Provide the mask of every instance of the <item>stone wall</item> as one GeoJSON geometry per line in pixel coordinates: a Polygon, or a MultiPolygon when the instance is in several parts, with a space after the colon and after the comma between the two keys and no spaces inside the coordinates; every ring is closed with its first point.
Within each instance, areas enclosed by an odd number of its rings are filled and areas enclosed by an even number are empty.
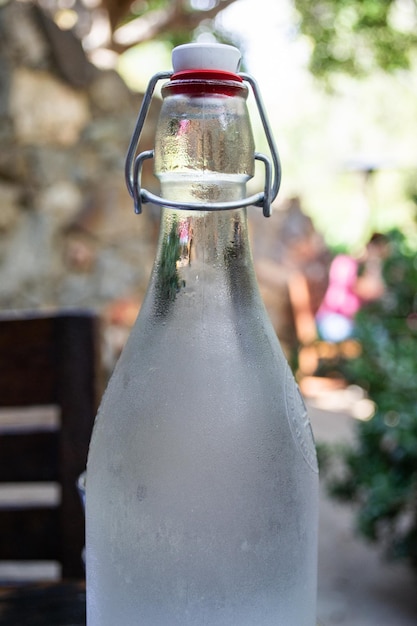
{"type": "MultiPolygon", "coordinates": [[[[0,7],[0,309],[33,309],[49,307],[91,307],[100,309],[108,303],[135,294],[140,299],[146,286],[155,247],[155,214],[147,208],[140,217],[134,215],[132,201],[124,184],[124,159],[140,103],[140,97],[130,92],[116,72],[100,71],[88,62],[78,40],[68,32],[61,31],[33,5],[15,0],[0,7]]],[[[141,149],[152,147],[156,104],[150,114],[141,149]]],[[[147,171],[146,185],[153,187],[153,179],[147,171]]]]}

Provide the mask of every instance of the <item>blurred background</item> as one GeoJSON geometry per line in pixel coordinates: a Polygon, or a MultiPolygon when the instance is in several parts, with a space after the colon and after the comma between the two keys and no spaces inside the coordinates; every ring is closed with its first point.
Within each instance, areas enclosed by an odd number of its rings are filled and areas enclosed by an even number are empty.
{"type": "MultiPolygon", "coordinates": [[[[4,312],[89,309],[101,319],[101,354],[104,381],[109,376],[140,307],[152,265],[159,225],[159,209],[148,205],[137,218],[124,181],[124,159],[145,88],[154,72],[170,68],[172,46],[191,41],[218,41],[236,44],[243,53],[242,69],[257,78],[282,160],[283,184],[271,218],[266,220],[253,209],[249,210],[255,263],[261,290],[275,328],[310,405],[319,449],[328,523],[322,561],[322,607],[327,624],[398,626],[417,623],[417,607],[409,608],[412,594],[400,598],[392,614],[384,603],[389,593],[381,592],[375,602],[389,613],[352,618],[349,596],[341,598],[356,565],[343,569],[346,553],[336,552],[344,540],[351,557],[355,552],[350,543],[355,528],[384,555],[388,581],[382,582],[393,596],[408,589],[417,565],[417,231],[416,137],[417,133],[417,6],[415,0],[161,0],[1,0],[0,11],[0,310],[4,312]],[[339,292],[356,300],[352,306],[332,307],[339,292]]],[[[151,149],[161,97],[156,92],[139,148],[151,149]]],[[[258,151],[268,151],[252,97],[249,101],[258,151]]],[[[144,168],[144,187],[157,191],[151,169],[144,168]]],[[[264,184],[258,172],[251,184],[256,191],[264,184]]],[[[373,564],[365,543],[357,552],[373,564]]]]}

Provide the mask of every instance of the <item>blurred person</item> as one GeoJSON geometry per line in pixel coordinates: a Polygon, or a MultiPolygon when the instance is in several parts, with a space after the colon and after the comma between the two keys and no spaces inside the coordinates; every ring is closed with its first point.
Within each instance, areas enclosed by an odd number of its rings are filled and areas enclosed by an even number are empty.
{"type": "Polygon", "coordinates": [[[346,254],[337,255],[333,260],[330,266],[328,287],[316,315],[316,322],[319,336],[322,340],[334,343],[338,343],[344,341],[352,336],[354,328],[354,318],[364,303],[379,299],[383,294],[385,289],[382,274],[382,260],[386,254],[387,244],[385,236],[375,233],[367,244],[363,258],[358,259],[346,254]]]}

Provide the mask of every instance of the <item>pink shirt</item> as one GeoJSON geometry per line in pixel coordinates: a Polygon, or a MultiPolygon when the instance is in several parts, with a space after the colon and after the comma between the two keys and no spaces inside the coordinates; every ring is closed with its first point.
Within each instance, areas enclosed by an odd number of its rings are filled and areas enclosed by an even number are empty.
{"type": "Polygon", "coordinates": [[[317,314],[319,317],[327,313],[339,313],[351,319],[360,308],[361,302],[359,297],[355,292],[355,288],[357,279],[358,265],[357,261],[346,255],[338,255],[332,262],[329,273],[329,284],[322,303],[317,314]]]}

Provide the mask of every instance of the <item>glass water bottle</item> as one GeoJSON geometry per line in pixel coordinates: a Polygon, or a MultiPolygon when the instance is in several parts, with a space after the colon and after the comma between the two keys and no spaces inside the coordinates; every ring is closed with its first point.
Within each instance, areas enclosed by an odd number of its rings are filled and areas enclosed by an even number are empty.
{"type": "MultiPolygon", "coordinates": [[[[163,102],[156,134],[154,165],[160,183],[163,208],[159,244],[147,294],[137,320],[107,388],[95,424],[88,461],[86,487],[87,626],[316,626],[316,599],[318,476],[315,449],[306,409],[258,292],[249,243],[246,213],[246,184],[254,172],[254,145],[246,103],[248,84],[237,72],[238,50],[228,46],[194,44],[174,49],[174,72],[162,90],[163,102]]],[[[147,196],[140,188],[138,165],[132,186],[137,205],[147,196]]]]}

